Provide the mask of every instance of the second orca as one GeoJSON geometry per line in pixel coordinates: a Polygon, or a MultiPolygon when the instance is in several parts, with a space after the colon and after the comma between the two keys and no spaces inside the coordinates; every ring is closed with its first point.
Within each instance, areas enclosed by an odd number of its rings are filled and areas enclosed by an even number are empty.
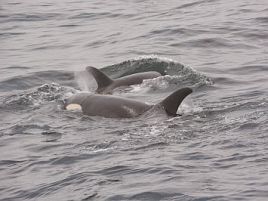
{"type": "Polygon", "coordinates": [[[95,79],[97,83],[98,87],[97,88],[96,93],[101,94],[111,94],[113,90],[114,89],[123,86],[128,86],[133,85],[140,84],[146,79],[152,79],[161,76],[160,72],[152,71],[137,73],[126,76],[120,78],[114,79],[109,78],[108,76],[96,68],[92,67],[88,66],[90,67],[86,67],[86,71],[90,73],[95,79]]]}

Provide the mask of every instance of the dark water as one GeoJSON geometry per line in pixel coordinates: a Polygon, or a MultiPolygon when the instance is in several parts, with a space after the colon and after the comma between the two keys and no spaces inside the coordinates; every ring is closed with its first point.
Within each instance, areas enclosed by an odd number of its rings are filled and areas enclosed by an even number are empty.
{"type": "Polygon", "coordinates": [[[253,1],[245,0],[232,1],[208,0],[156,1],[158,0],[70,1],[50,0],[22,1],[0,0],[0,153],[0,200],[7,200],[184,200],[267,200],[268,196],[268,99],[268,2],[264,0],[253,1]],[[194,93],[186,99],[178,111],[182,116],[171,118],[156,111],[133,119],[112,119],[82,116],[79,112],[62,111],[61,104],[63,99],[80,90],[93,91],[96,84],[83,70],[89,65],[104,69],[112,78],[143,71],[156,70],[166,75],[123,90],[115,90],[116,95],[153,103],[157,103],[177,88],[186,86],[194,88],[194,93]]]}

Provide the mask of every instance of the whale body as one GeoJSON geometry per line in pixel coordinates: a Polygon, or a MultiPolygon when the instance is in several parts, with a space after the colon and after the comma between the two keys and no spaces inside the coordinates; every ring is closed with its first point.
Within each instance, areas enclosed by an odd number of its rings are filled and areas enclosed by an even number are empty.
{"type": "Polygon", "coordinates": [[[174,92],[159,103],[155,105],[151,105],[146,103],[130,99],[124,98],[119,97],[111,95],[103,95],[87,93],[79,93],[72,96],[66,100],[64,106],[66,109],[71,108],[70,105],[74,105],[80,107],[83,113],[83,114],[91,116],[100,116],[110,118],[129,118],[136,117],[144,113],[150,109],[154,107],[159,106],[170,116],[175,116],[178,108],[185,97],[192,93],[192,89],[188,88],[183,88],[174,92]]]}
{"type": "Polygon", "coordinates": [[[119,78],[117,79],[112,79],[110,78],[105,74],[96,68],[94,67],[89,67],[91,66],[87,67],[86,66],[86,71],[90,73],[95,79],[97,83],[98,87],[96,91],[96,93],[101,94],[111,94],[113,90],[114,89],[118,87],[127,86],[138,84],[140,84],[146,79],[150,79],[155,78],[161,76],[160,72],[152,71],[137,73],[119,78]]]}

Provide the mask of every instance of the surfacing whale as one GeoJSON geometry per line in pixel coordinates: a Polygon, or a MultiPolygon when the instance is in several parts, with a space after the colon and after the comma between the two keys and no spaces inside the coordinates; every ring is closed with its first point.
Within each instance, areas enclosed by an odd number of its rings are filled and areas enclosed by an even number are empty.
{"type": "Polygon", "coordinates": [[[91,66],[87,67],[86,66],[86,71],[93,75],[97,83],[98,87],[96,91],[96,93],[103,94],[111,94],[113,90],[114,89],[118,87],[124,86],[128,86],[137,84],[141,84],[145,79],[150,79],[155,78],[161,76],[161,74],[159,72],[153,71],[137,73],[119,78],[117,79],[112,79],[110,78],[105,74],[99,70],[93,67],[89,67],[91,66]]]}
{"type": "Polygon", "coordinates": [[[136,117],[144,113],[150,109],[154,107],[160,106],[169,116],[175,116],[178,108],[185,97],[192,93],[192,89],[188,88],[183,88],[174,92],[159,103],[155,105],[150,105],[143,102],[138,101],[130,99],[123,98],[111,95],[102,95],[87,93],[79,93],[72,96],[65,101],[65,105],[64,107],[68,110],[72,105],[76,107],[81,107],[83,114],[91,116],[100,116],[110,118],[129,118],[136,117]]]}

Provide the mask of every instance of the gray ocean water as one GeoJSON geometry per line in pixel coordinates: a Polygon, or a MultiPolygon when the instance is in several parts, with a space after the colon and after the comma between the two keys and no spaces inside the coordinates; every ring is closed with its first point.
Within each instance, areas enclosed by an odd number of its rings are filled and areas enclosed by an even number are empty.
{"type": "Polygon", "coordinates": [[[54,200],[73,200],[77,201],[96,200],[138,200],[193,201],[268,200],[268,194],[268,33],[268,0],[262,0],[225,0],[142,0],[85,1],[65,0],[0,0],[0,200],[10,201],[25,200],[49,201],[54,200]],[[193,94],[184,101],[178,111],[181,116],[171,118],[162,113],[155,112],[131,119],[113,119],[98,117],[87,117],[78,112],[66,111],[62,109],[62,100],[71,95],[80,91],[94,91],[96,83],[84,70],[86,66],[95,66],[114,78],[138,72],[153,70],[161,72],[162,76],[125,89],[114,91],[116,95],[155,104],[175,90],[185,86],[193,88],[193,94]]]}

